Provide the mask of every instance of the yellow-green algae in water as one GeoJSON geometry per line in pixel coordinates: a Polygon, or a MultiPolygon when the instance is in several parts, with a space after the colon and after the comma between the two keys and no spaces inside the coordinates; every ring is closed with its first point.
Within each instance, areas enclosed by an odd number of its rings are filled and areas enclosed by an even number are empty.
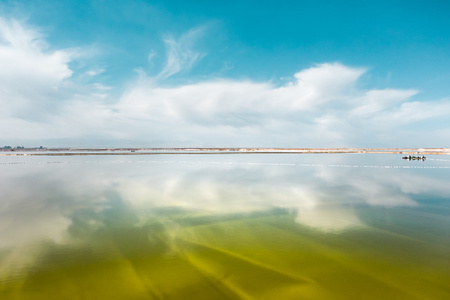
{"type": "MultiPolygon", "coordinates": [[[[143,190],[133,173],[126,174],[134,182],[120,183],[123,173],[110,175],[112,182],[97,188],[78,182],[83,189],[90,189],[87,194],[45,180],[37,184],[37,190],[42,190],[42,197],[25,193],[14,198],[17,203],[21,197],[34,204],[32,212],[44,215],[50,211],[56,211],[69,221],[58,239],[51,235],[26,239],[0,247],[0,299],[309,299],[445,299],[450,297],[450,264],[449,203],[444,192],[440,196],[423,194],[401,200],[404,206],[371,205],[352,202],[355,187],[349,188],[335,182],[325,185],[326,189],[313,191],[323,200],[306,206],[286,205],[294,193],[293,203],[309,200],[311,189],[295,182],[295,189],[289,184],[283,185],[267,179],[281,176],[286,184],[293,174],[283,175],[283,167],[266,177],[260,177],[261,169],[206,168],[187,166],[159,174],[160,182],[153,176],[144,186],[150,188],[143,190]],[[208,196],[239,208],[224,212],[224,208],[214,209],[208,206],[208,196]],[[268,195],[275,200],[269,203],[258,202],[268,195]],[[172,179],[181,172],[185,175],[175,184],[172,179]],[[187,197],[174,191],[173,185],[178,185],[187,197]],[[140,197],[149,205],[139,205],[135,200],[140,197]],[[233,175],[246,184],[240,185],[233,175]],[[123,189],[132,186],[133,193],[123,189]]],[[[15,209],[12,203],[2,206],[2,218],[10,211],[24,217],[23,206],[15,209]]],[[[40,225],[45,221],[33,223],[31,214],[20,222],[40,225]]],[[[297,170],[299,176],[309,177],[297,170]]]]}
{"type": "MultiPolygon", "coordinates": [[[[104,211],[101,226],[93,226],[75,234],[79,242],[71,245],[60,245],[44,242],[29,249],[30,253],[23,255],[37,255],[36,260],[28,269],[17,275],[2,272],[0,299],[187,299],[257,299],[296,298],[301,297],[313,299],[350,298],[379,299],[445,299],[449,294],[450,270],[449,255],[436,249],[429,249],[423,242],[407,235],[388,233],[376,228],[360,228],[337,234],[323,234],[312,229],[297,225],[289,212],[281,210],[234,216],[198,216],[183,212],[161,212],[157,218],[149,219],[145,224],[139,225],[133,216],[123,216],[123,211],[104,211]]],[[[8,258],[8,253],[2,253],[2,261],[8,258]]]]}

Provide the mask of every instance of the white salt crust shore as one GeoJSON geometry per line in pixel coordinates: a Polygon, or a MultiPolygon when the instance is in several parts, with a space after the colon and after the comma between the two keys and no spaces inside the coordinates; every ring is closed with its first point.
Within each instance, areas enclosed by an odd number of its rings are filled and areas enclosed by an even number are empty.
{"type": "Polygon", "coordinates": [[[450,148],[26,148],[22,149],[0,149],[0,156],[59,156],[92,155],[146,155],[169,154],[290,154],[322,154],[357,153],[397,154],[420,155],[450,155],[450,148]]]}

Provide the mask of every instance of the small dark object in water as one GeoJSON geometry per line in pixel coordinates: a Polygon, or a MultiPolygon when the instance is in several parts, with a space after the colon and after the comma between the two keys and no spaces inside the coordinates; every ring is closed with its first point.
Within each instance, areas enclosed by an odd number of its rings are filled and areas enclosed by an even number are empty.
{"type": "Polygon", "coordinates": [[[402,157],[402,159],[411,160],[420,160],[425,161],[426,159],[426,157],[424,156],[414,156],[408,155],[410,156],[406,156],[402,157]]]}

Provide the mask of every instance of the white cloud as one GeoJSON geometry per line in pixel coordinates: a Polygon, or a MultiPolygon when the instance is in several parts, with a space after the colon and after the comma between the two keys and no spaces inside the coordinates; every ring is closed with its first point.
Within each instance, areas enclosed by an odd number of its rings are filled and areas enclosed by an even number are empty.
{"type": "Polygon", "coordinates": [[[439,101],[427,102],[420,102],[416,101],[412,102],[407,102],[403,103],[395,108],[391,112],[377,116],[377,120],[378,119],[382,121],[389,120],[395,120],[400,123],[411,123],[424,120],[432,120],[436,118],[445,117],[449,116],[450,108],[450,99],[443,99],[439,101]]]}
{"type": "Polygon", "coordinates": [[[350,113],[351,116],[360,117],[369,117],[377,115],[386,110],[397,107],[398,105],[407,101],[413,96],[419,92],[415,90],[399,90],[387,89],[385,90],[371,90],[366,92],[361,98],[357,99],[360,102],[350,113]]]}
{"type": "MultiPolygon", "coordinates": [[[[96,146],[107,140],[121,139],[111,146],[123,146],[129,141],[134,141],[134,145],[166,146],[171,145],[216,146],[286,146],[290,147],[369,146],[443,146],[442,139],[450,129],[450,123],[444,121],[450,118],[450,99],[435,101],[412,101],[418,91],[414,89],[361,89],[357,83],[367,70],[363,68],[356,68],[337,63],[318,64],[295,73],[291,82],[283,86],[276,86],[270,82],[256,82],[249,80],[214,79],[183,85],[167,86],[164,79],[190,69],[203,55],[195,49],[195,43],[204,33],[205,27],[194,28],[177,39],[166,37],[167,62],[160,74],[150,78],[138,67],[139,78],[125,87],[120,95],[112,94],[119,89],[97,82],[77,83],[71,79],[72,71],[69,66],[76,53],[66,50],[51,50],[40,33],[18,22],[0,19],[0,86],[1,122],[0,138],[9,144],[11,139],[67,140],[84,138],[96,141],[96,146]],[[412,132],[417,133],[413,140],[408,137],[412,132]]],[[[92,79],[105,70],[93,69],[85,72],[92,79]]],[[[148,58],[153,59],[155,52],[151,51],[148,58]]]]}
{"type": "Polygon", "coordinates": [[[296,114],[319,109],[322,105],[340,101],[349,97],[347,92],[352,88],[358,77],[362,75],[363,71],[359,69],[352,69],[339,64],[322,64],[295,74],[296,81],[286,86],[278,88],[268,83],[257,83],[249,81],[241,81],[219,80],[175,87],[163,88],[149,84],[138,85],[132,88],[124,94],[116,108],[131,118],[135,118],[168,122],[173,121],[179,121],[192,123],[202,126],[217,126],[226,125],[234,127],[251,126],[270,123],[274,119],[295,118],[296,114]],[[332,81],[334,76],[336,82],[332,81]],[[320,76],[321,72],[325,76],[320,76]]]}
{"type": "Polygon", "coordinates": [[[97,83],[93,83],[91,86],[95,89],[100,91],[104,91],[111,90],[111,87],[103,85],[104,84],[97,83]]]}
{"type": "Polygon", "coordinates": [[[365,69],[357,68],[350,68],[340,64],[336,63],[331,64],[325,63],[304,70],[295,74],[294,76],[297,80],[297,91],[301,96],[301,101],[298,102],[314,101],[320,103],[332,100],[341,100],[351,96],[355,85],[357,81],[366,71],[365,69]]]}
{"type": "MultiPolygon", "coordinates": [[[[402,131],[391,130],[409,123],[413,125],[416,120],[430,120],[437,116],[450,115],[450,110],[446,109],[450,104],[447,100],[431,103],[411,102],[411,98],[417,94],[417,90],[363,90],[356,88],[358,80],[364,73],[365,69],[348,67],[338,63],[317,65],[294,74],[295,80],[285,86],[276,87],[269,83],[260,83],[244,81],[218,80],[193,84],[162,88],[152,83],[140,83],[126,91],[114,108],[123,118],[149,125],[144,130],[165,128],[164,133],[172,135],[176,139],[182,136],[188,140],[203,139],[207,143],[212,140],[216,142],[222,137],[225,145],[231,141],[235,144],[244,141],[248,138],[259,145],[293,146],[298,145],[336,145],[340,146],[366,143],[385,134],[398,138],[402,131]],[[422,111],[427,107],[434,108],[422,111]]],[[[379,140],[380,145],[385,141],[379,140]]]]}
{"type": "Polygon", "coordinates": [[[46,44],[41,35],[34,30],[26,27],[15,20],[10,21],[0,18],[0,103],[2,110],[0,114],[4,117],[7,116],[28,115],[27,111],[33,111],[37,113],[36,109],[47,104],[55,93],[61,83],[72,75],[72,71],[68,68],[68,63],[71,59],[71,52],[59,50],[55,51],[47,50],[46,44]]]}
{"type": "Polygon", "coordinates": [[[105,69],[101,68],[103,69],[91,70],[86,72],[87,75],[92,76],[96,76],[105,72],[105,69]]]}

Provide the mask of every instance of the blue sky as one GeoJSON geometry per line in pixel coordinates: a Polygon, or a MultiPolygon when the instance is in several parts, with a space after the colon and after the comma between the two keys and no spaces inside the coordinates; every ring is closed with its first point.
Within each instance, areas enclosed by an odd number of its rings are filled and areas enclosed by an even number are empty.
{"type": "Polygon", "coordinates": [[[93,146],[169,146],[374,147],[450,147],[450,54],[450,3],[446,1],[0,1],[0,103],[4,109],[0,112],[0,145],[93,146]]]}

